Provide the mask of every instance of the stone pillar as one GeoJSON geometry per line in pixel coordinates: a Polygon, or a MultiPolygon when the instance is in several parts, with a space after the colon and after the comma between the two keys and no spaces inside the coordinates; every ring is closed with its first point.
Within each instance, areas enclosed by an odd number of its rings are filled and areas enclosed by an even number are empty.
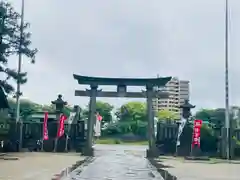
{"type": "Polygon", "coordinates": [[[226,150],[227,152],[226,146],[227,148],[226,144],[226,140],[227,132],[226,128],[222,127],[221,132],[221,158],[226,159],[227,159],[227,155],[226,150]]]}
{"type": "Polygon", "coordinates": [[[157,149],[155,143],[154,123],[154,119],[153,104],[153,94],[154,96],[153,86],[146,86],[147,104],[147,109],[148,127],[148,135],[149,149],[147,151],[147,157],[149,158],[158,156],[157,151],[157,149]]]}
{"type": "Polygon", "coordinates": [[[234,158],[234,148],[235,144],[234,143],[233,136],[234,130],[231,128],[229,128],[228,135],[228,140],[227,137],[227,128],[223,127],[222,130],[222,134],[221,138],[222,136],[221,143],[221,156],[223,159],[227,159],[228,158],[227,155],[227,147],[229,148],[229,158],[232,159],[234,158]],[[229,146],[225,146],[227,145],[225,144],[229,143],[229,146]]]}
{"type": "Polygon", "coordinates": [[[84,149],[83,154],[86,156],[92,156],[94,155],[93,146],[92,148],[93,142],[93,130],[94,124],[96,117],[95,118],[96,106],[96,100],[98,89],[97,91],[98,86],[96,84],[95,86],[91,85],[91,90],[87,90],[89,93],[90,91],[90,97],[89,110],[89,114],[87,124],[87,136],[86,145],[84,149]]]}
{"type": "MultiPolygon", "coordinates": [[[[56,100],[51,102],[54,106],[55,105],[56,110],[56,114],[57,128],[57,132],[58,132],[60,125],[60,116],[63,112],[64,106],[68,104],[67,103],[66,101],[63,101],[62,96],[63,95],[59,94],[57,99],[56,100]]],[[[58,142],[58,137],[56,136],[54,143],[54,152],[58,151],[57,150],[58,142]]]]}

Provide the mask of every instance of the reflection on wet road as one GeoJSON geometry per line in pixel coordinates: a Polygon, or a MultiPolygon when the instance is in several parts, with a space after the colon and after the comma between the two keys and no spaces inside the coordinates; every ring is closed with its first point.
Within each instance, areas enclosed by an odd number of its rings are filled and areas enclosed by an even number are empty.
{"type": "Polygon", "coordinates": [[[144,158],[145,154],[146,146],[135,146],[113,145],[95,145],[95,156],[93,161],[87,166],[82,169],[79,168],[72,172],[66,180],[108,180],[162,180],[160,174],[156,172],[155,168],[154,168],[149,164],[148,160],[144,158]]]}

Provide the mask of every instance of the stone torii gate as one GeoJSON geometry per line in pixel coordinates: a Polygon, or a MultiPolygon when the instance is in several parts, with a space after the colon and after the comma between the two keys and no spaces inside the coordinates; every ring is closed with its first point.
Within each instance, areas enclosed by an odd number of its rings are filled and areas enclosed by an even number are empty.
{"type": "Polygon", "coordinates": [[[166,92],[159,91],[155,91],[153,87],[161,87],[165,86],[167,82],[171,80],[171,77],[155,78],[115,78],[95,77],[83,76],[74,74],[73,76],[75,80],[77,80],[79,85],[89,85],[91,89],[81,90],[75,90],[75,96],[85,96],[90,97],[89,110],[89,116],[87,124],[87,136],[86,145],[84,149],[84,155],[89,156],[93,156],[94,154],[92,146],[93,138],[93,131],[94,123],[96,119],[95,117],[96,107],[96,97],[116,97],[137,98],[147,98],[147,106],[148,128],[148,136],[149,148],[147,151],[147,157],[154,157],[156,154],[155,138],[154,129],[154,120],[153,103],[152,99],[157,97],[162,98],[169,96],[166,92]],[[127,86],[146,86],[146,91],[138,92],[127,92],[127,86]],[[98,85],[102,86],[106,85],[107,86],[117,86],[117,91],[106,91],[98,90],[98,85]]]}

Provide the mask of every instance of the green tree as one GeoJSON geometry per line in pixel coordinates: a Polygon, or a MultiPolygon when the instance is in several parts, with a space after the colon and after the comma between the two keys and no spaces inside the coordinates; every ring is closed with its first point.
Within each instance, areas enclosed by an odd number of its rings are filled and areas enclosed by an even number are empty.
{"type": "Polygon", "coordinates": [[[215,109],[202,109],[196,112],[198,113],[195,114],[195,118],[198,119],[202,119],[203,121],[207,121],[212,123],[216,125],[217,124],[221,123],[224,124],[225,118],[225,109],[223,108],[219,108],[215,109]]]}
{"type": "Polygon", "coordinates": [[[118,116],[120,121],[117,124],[122,133],[132,133],[140,135],[146,134],[147,124],[146,103],[138,102],[136,102],[132,101],[134,102],[129,102],[123,105],[117,110],[116,115],[117,116],[118,116]]]}
{"type": "MultiPolygon", "coordinates": [[[[96,111],[103,117],[102,122],[104,123],[108,123],[112,121],[112,115],[111,113],[114,107],[110,104],[102,101],[97,101],[96,104],[96,111]]],[[[84,109],[83,110],[83,117],[86,119],[88,119],[89,109],[89,105],[84,109]]]]}
{"type": "MultiPolygon", "coordinates": [[[[214,125],[224,125],[225,123],[225,109],[223,108],[218,108],[216,109],[202,109],[197,112],[195,116],[198,119],[202,119],[203,121],[207,121],[214,125]]],[[[233,127],[239,126],[239,116],[236,120],[236,117],[232,117],[235,115],[233,115],[234,109],[240,109],[240,108],[236,106],[232,106],[231,108],[230,106],[230,125],[233,127]]],[[[240,113],[238,113],[238,117],[239,115],[240,113]]]]}
{"type": "Polygon", "coordinates": [[[110,104],[105,102],[99,101],[97,101],[96,104],[96,111],[100,113],[99,114],[103,117],[103,120],[101,121],[106,122],[108,123],[112,121],[112,113],[111,113],[114,107],[110,104]]]}
{"type": "MultiPolygon", "coordinates": [[[[20,100],[21,106],[20,113],[22,117],[25,117],[35,112],[40,111],[41,111],[42,107],[42,106],[27,99],[22,99],[20,100]]],[[[8,102],[10,107],[9,112],[13,118],[14,117],[15,117],[16,101],[14,99],[10,98],[8,98],[8,102]]]]}
{"type": "Polygon", "coordinates": [[[138,102],[129,102],[123,105],[117,110],[116,114],[120,119],[120,121],[147,121],[146,107],[146,103],[138,102]]]}
{"type": "MultiPolygon", "coordinates": [[[[8,59],[10,56],[17,55],[20,53],[30,59],[33,64],[35,61],[35,56],[37,52],[37,49],[30,49],[31,42],[30,37],[31,39],[31,34],[27,31],[29,27],[29,23],[23,23],[23,26],[21,26],[20,21],[21,17],[20,14],[15,11],[11,4],[2,1],[0,4],[0,73],[4,73],[6,78],[0,78],[0,86],[4,89],[6,93],[11,93],[14,91],[14,87],[7,81],[11,79],[22,84],[26,83],[27,79],[26,77],[27,73],[25,72],[18,73],[15,69],[11,69],[8,65],[8,59]]],[[[0,76],[3,77],[5,76],[0,76]]]]}
{"type": "Polygon", "coordinates": [[[176,113],[173,112],[168,110],[161,110],[157,112],[157,116],[158,120],[162,121],[169,120],[174,120],[178,119],[178,115],[177,117],[176,113]]]}
{"type": "Polygon", "coordinates": [[[54,112],[55,110],[53,105],[40,105],[40,109],[39,107],[40,110],[38,111],[45,111],[50,112],[54,112]]]}
{"type": "MultiPolygon", "coordinates": [[[[22,99],[20,100],[21,106],[21,110],[29,110],[36,111],[41,110],[41,106],[38,104],[31,101],[27,99],[22,99]]],[[[14,99],[8,99],[9,105],[11,109],[16,109],[16,103],[14,99]]]]}

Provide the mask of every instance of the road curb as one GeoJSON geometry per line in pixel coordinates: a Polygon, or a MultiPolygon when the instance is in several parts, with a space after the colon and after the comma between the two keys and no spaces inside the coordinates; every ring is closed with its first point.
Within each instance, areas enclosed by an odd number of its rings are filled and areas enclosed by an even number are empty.
{"type": "Polygon", "coordinates": [[[53,176],[51,180],[60,180],[67,177],[68,175],[80,166],[82,166],[87,162],[88,162],[90,157],[87,157],[82,160],[77,161],[77,162],[70,166],[65,168],[61,171],[53,176]]]}
{"type": "Polygon", "coordinates": [[[163,175],[162,177],[161,173],[159,173],[157,168],[153,165],[150,159],[148,159],[149,163],[149,168],[151,169],[151,173],[150,171],[152,177],[156,178],[160,180],[164,180],[163,175]]]}
{"type": "Polygon", "coordinates": [[[153,166],[155,170],[156,168],[155,175],[157,171],[159,175],[160,174],[162,179],[165,180],[177,180],[177,177],[169,173],[165,167],[164,169],[164,166],[164,165],[157,163],[157,161],[153,158],[148,158],[149,161],[152,167],[153,166]],[[163,166],[163,167],[158,167],[159,166],[163,166]]]}
{"type": "Polygon", "coordinates": [[[85,161],[79,166],[73,170],[73,171],[69,173],[67,177],[74,177],[79,176],[80,173],[81,175],[82,170],[83,172],[85,168],[86,169],[88,165],[94,161],[95,159],[95,157],[87,157],[85,161]]]}
{"type": "Polygon", "coordinates": [[[19,158],[8,154],[6,153],[0,153],[0,159],[3,160],[19,160],[19,158]]]}

